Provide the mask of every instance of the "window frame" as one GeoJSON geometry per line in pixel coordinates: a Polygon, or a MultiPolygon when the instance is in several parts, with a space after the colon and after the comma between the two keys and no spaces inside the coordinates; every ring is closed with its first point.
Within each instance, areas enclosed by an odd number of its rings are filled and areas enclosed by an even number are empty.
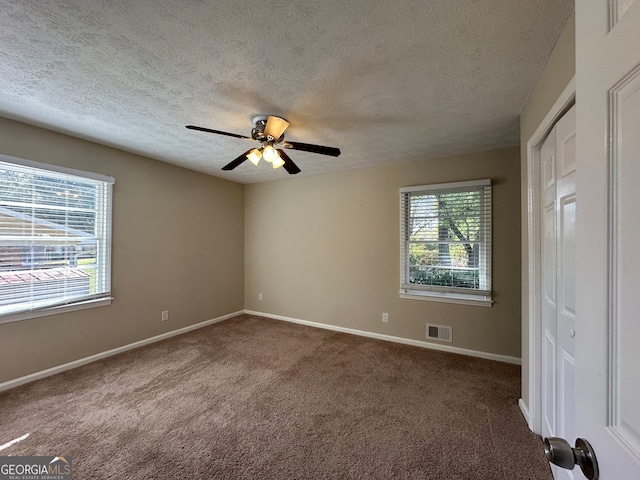
{"type": "Polygon", "coordinates": [[[476,180],[405,187],[399,188],[400,232],[400,285],[399,296],[404,299],[423,300],[489,307],[493,305],[492,292],[492,237],[492,188],[490,179],[476,180]],[[409,270],[409,258],[410,254],[408,232],[408,219],[411,194],[435,194],[456,191],[480,191],[482,204],[481,209],[481,220],[485,223],[480,227],[484,230],[486,238],[480,244],[479,250],[480,288],[476,289],[461,287],[447,287],[431,285],[413,284],[408,282],[409,270]]]}
{"type": "Polygon", "coordinates": [[[77,177],[81,181],[102,182],[103,193],[102,197],[95,206],[96,219],[107,223],[101,226],[103,232],[101,246],[97,253],[105,265],[100,280],[102,291],[93,295],[73,298],[58,302],[53,302],[49,305],[0,314],[0,324],[63,313],[72,311],[109,305],[113,300],[111,288],[112,251],[112,224],[113,186],[115,179],[111,176],[19,158],[7,155],[0,154],[0,162],[18,167],[23,167],[41,170],[43,174],[50,173],[52,177],[67,176],[77,177]]]}

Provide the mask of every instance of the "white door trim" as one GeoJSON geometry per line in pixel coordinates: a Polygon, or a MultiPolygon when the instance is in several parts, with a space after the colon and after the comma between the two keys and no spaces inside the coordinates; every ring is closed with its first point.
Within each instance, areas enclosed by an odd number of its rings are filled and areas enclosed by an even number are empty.
{"type": "Polygon", "coordinates": [[[527,201],[528,279],[528,328],[529,340],[528,377],[529,394],[526,403],[528,410],[525,416],[532,431],[539,434],[542,430],[541,365],[541,331],[542,327],[540,311],[541,305],[541,253],[540,236],[541,230],[540,219],[541,215],[540,206],[540,146],[557,121],[570,107],[575,101],[575,76],[567,85],[527,143],[527,201]]]}

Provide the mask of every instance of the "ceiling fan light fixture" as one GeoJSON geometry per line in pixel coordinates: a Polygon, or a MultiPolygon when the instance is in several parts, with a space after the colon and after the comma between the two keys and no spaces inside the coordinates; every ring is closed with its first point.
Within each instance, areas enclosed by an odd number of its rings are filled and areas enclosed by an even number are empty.
{"type": "Polygon", "coordinates": [[[255,148],[247,155],[247,159],[249,159],[256,167],[262,157],[262,154],[260,150],[255,148]]]}
{"type": "Polygon", "coordinates": [[[260,144],[260,147],[251,148],[221,168],[225,171],[232,171],[248,159],[257,167],[261,158],[270,163],[274,169],[282,167],[291,175],[300,173],[300,168],[295,164],[284,150],[275,147],[280,147],[336,157],[341,154],[340,149],[333,147],[296,142],[284,142],[284,133],[290,123],[283,118],[275,116],[260,115],[253,118],[254,126],[249,137],[233,133],[192,125],[186,125],[186,128],[245,140],[251,140],[260,144]]]}
{"type": "Polygon", "coordinates": [[[278,154],[277,156],[272,162],[273,169],[275,169],[279,168],[284,165],[285,162],[284,161],[278,154]]]}
{"type": "Polygon", "coordinates": [[[272,162],[275,160],[280,158],[276,150],[270,145],[266,145],[263,150],[262,155],[266,162],[272,162]]]}

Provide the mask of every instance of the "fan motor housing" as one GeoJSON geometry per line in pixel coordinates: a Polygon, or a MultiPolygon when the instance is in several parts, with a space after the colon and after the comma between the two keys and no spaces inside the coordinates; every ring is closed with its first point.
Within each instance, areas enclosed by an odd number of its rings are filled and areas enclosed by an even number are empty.
{"type": "MultiPolygon", "coordinates": [[[[268,142],[281,143],[284,139],[284,132],[278,139],[270,138],[264,135],[264,131],[269,117],[269,115],[259,115],[254,117],[252,121],[254,126],[251,133],[253,139],[261,142],[270,141],[268,142]]],[[[280,118],[286,121],[288,121],[282,117],[276,117],[280,118]]]]}

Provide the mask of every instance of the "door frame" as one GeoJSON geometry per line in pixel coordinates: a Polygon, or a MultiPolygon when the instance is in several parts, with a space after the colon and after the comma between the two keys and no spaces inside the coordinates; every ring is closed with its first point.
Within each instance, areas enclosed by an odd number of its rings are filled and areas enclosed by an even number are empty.
{"type": "Polygon", "coordinates": [[[526,306],[528,313],[528,384],[529,390],[525,405],[521,399],[519,404],[530,429],[539,435],[542,430],[542,377],[541,373],[542,357],[541,276],[541,209],[540,188],[541,180],[540,157],[540,150],[542,143],[559,119],[575,104],[576,92],[575,79],[574,75],[547,114],[527,142],[527,213],[528,265],[527,271],[528,283],[528,302],[526,306]]]}

